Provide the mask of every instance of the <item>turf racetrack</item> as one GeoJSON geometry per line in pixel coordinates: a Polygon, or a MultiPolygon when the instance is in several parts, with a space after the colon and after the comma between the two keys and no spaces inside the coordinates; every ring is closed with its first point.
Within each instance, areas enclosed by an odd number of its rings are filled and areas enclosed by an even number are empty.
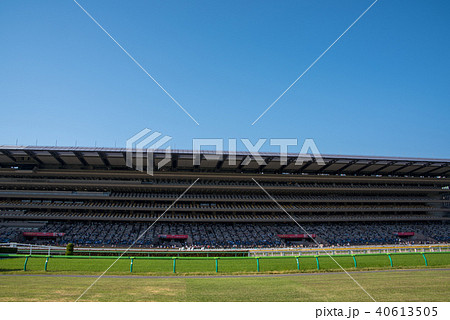
{"type": "MultiPolygon", "coordinates": [[[[167,277],[162,279],[131,277],[101,278],[79,301],[370,301],[368,296],[343,272],[275,276],[271,275],[260,277],[205,278],[167,277]]],[[[351,274],[377,301],[450,301],[450,270],[429,269],[425,271],[402,270],[362,272],[355,272],[351,274]]],[[[79,296],[97,278],[52,275],[48,276],[36,275],[23,276],[11,274],[0,276],[0,301],[75,301],[79,296]]]]}
{"type": "MultiPolygon", "coordinates": [[[[216,273],[216,258],[179,258],[175,259],[177,273],[173,273],[173,258],[133,258],[127,257],[117,260],[117,257],[84,257],[74,256],[44,257],[8,256],[2,255],[0,259],[0,301],[75,301],[113,262],[117,261],[108,271],[79,301],[370,301],[368,297],[346,273],[328,256],[319,256],[319,271],[316,256],[301,256],[297,265],[296,257],[257,258],[221,258],[217,260],[218,266],[216,273]],[[132,272],[129,271],[133,260],[132,272]],[[47,272],[44,269],[47,261],[47,272]]],[[[421,252],[411,254],[391,254],[392,266],[388,254],[356,255],[357,267],[352,255],[332,256],[336,261],[346,270],[378,301],[450,301],[450,269],[441,269],[450,267],[450,253],[425,253],[425,259],[421,252]],[[408,270],[412,268],[425,270],[416,271],[408,270]]]]}
{"type": "Polygon", "coordinates": [[[0,272],[45,272],[69,274],[97,274],[103,272],[114,263],[112,267],[108,270],[108,274],[129,274],[132,270],[132,274],[174,274],[198,274],[237,273],[241,274],[259,272],[279,273],[324,271],[341,270],[341,266],[346,270],[366,270],[394,268],[446,267],[450,265],[450,252],[440,253],[393,253],[389,255],[384,254],[336,255],[331,258],[325,255],[319,256],[308,256],[294,257],[268,257],[252,258],[232,257],[210,258],[202,257],[180,258],[156,258],[138,257],[134,258],[124,257],[118,260],[113,256],[90,257],[86,256],[58,256],[52,257],[40,256],[8,255],[0,256],[0,272]]]}

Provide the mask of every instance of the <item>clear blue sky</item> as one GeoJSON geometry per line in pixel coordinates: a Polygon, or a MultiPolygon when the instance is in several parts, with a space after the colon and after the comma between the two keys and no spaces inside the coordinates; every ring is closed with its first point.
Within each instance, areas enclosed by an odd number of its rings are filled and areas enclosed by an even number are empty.
{"type": "MultiPolygon", "coordinates": [[[[0,144],[35,145],[56,145],[73,146],[77,140],[78,146],[124,146],[126,139],[144,128],[156,130],[173,137],[172,147],[191,149],[191,138],[248,138],[254,141],[259,138],[314,138],[321,153],[450,158],[450,58],[450,0],[380,0],[255,126],[250,124],[371,4],[373,0],[261,1],[155,1],[78,0],[80,4],[199,121],[199,127],[151,81],[72,0],[43,1],[1,0],[0,5],[0,101],[3,117],[0,128],[0,144]]],[[[264,150],[275,151],[267,145],[264,150]]]]}

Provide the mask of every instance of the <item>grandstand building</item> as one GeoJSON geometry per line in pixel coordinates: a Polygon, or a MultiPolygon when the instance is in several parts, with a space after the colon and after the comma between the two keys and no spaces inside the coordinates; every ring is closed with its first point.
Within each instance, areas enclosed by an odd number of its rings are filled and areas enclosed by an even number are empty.
{"type": "Polygon", "coordinates": [[[13,147],[0,145],[0,242],[23,241],[63,244],[69,242],[82,246],[128,246],[162,214],[195,180],[199,179],[158,221],[135,245],[145,247],[180,245],[193,245],[203,247],[263,247],[307,245],[312,241],[309,236],[326,245],[375,244],[398,243],[403,241],[429,243],[450,241],[450,159],[436,159],[322,155],[325,165],[319,165],[313,158],[299,165],[295,161],[298,155],[288,155],[288,163],[283,165],[278,154],[260,153],[266,164],[261,165],[244,152],[236,154],[236,163],[227,162],[228,154],[212,159],[206,151],[200,153],[200,163],[194,164],[192,151],[173,151],[169,162],[158,171],[157,165],[165,156],[162,152],[154,151],[154,176],[135,170],[126,166],[126,149],[113,148],[13,147]],[[256,181],[310,234],[306,235],[252,179],[256,181]]]}

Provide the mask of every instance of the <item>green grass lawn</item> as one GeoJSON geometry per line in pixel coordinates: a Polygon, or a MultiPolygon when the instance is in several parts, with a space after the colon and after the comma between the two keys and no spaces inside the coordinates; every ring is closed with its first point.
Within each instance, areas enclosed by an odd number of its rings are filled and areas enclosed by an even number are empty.
{"type": "MultiPolygon", "coordinates": [[[[69,258],[62,257],[51,257],[48,262],[47,273],[79,274],[96,274],[104,272],[118,257],[103,257],[99,258],[89,257],[82,258],[76,257],[69,258]]],[[[353,257],[348,255],[337,255],[332,258],[324,255],[318,258],[320,271],[333,271],[340,270],[340,266],[346,270],[391,269],[390,260],[386,254],[379,255],[356,255],[357,267],[355,269],[353,257]]],[[[0,258],[0,273],[44,273],[45,257],[32,257],[28,259],[27,270],[23,271],[25,259],[24,255],[16,258],[0,258]]],[[[176,263],[176,274],[215,274],[217,262],[213,259],[199,258],[177,258],[176,263]]],[[[137,258],[133,259],[133,274],[173,274],[173,261],[169,259],[158,259],[137,258]]],[[[219,274],[234,273],[252,273],[257,272],[257,258],[224,257],[218,259],[218,270],[219,274]]],[[[264,257],[259,259],[260,272],[273,273],[281,273],[298,272],[296,257],[264,257]]],[[[410,254],[391,254],[393,268],[425,268],[425,261],[421,253],[414,253],[410,254]]],[[[429,268],[450,266],[450,253],[425,253],[429,268]]],[[[108,270],[108,274],[130,274],[130,260],[126,257],[119,260],[108,270]]],[[[300,272],[317,272],[317,259],[313,256],[304,256],[299,259],[300,272]]]]}
{"type": "MultiPolygon", "coordinates": [[[[211,278],[207,279],[189,278],[166,278],[162,279],[134,278],[101,278],[83,297],[80,301],[324,301],[370,301],[368,296],[343,272],[337,273],[314,274],[242,278],[211,278]]],[[[389,271],[369,273],[353,273],[352,276],[378,301],[450,301],[450,271],[430,269],[426,271],[389,271]]],[[[0,301],[75,301],[82,292],[91,285],[95,278],[65,277],[60,276],[42,277],[36,275],[26,276],[2,275],[0,279],[0,301]]]]}

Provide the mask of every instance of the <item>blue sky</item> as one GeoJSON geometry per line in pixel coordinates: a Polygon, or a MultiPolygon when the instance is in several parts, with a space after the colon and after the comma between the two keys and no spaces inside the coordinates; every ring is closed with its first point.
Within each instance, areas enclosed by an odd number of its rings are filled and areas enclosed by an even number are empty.
{"type": "MultiPolygon", "coordinates": [[[[196,125],[122,50],[71,0],[45,1],[1,0],[0,8],[0,104],[4,118],[0,127],[0,144],[35,145],[55,145],[56,139],[59,146],[124,146],[127,139],[146,127],[173,137],[172,148],[192,149],[192,138],[248,138],[255,142],[259,138],[313,138],[321,153],[391,156],[409,156],[450,158],[450,80],[450,1],[381,0],[265,115],[253,127],[252,123],[350,24],[371,4],[372,0],[262,1],[156,1],[79,0],[80,4],[156,79],[196,118],[200,125],[196,125]]],[[[266,143],[264,150],[275,151],[266,143]]],[[[298,153],[299,147],[288,150],[298,153]]]]}

